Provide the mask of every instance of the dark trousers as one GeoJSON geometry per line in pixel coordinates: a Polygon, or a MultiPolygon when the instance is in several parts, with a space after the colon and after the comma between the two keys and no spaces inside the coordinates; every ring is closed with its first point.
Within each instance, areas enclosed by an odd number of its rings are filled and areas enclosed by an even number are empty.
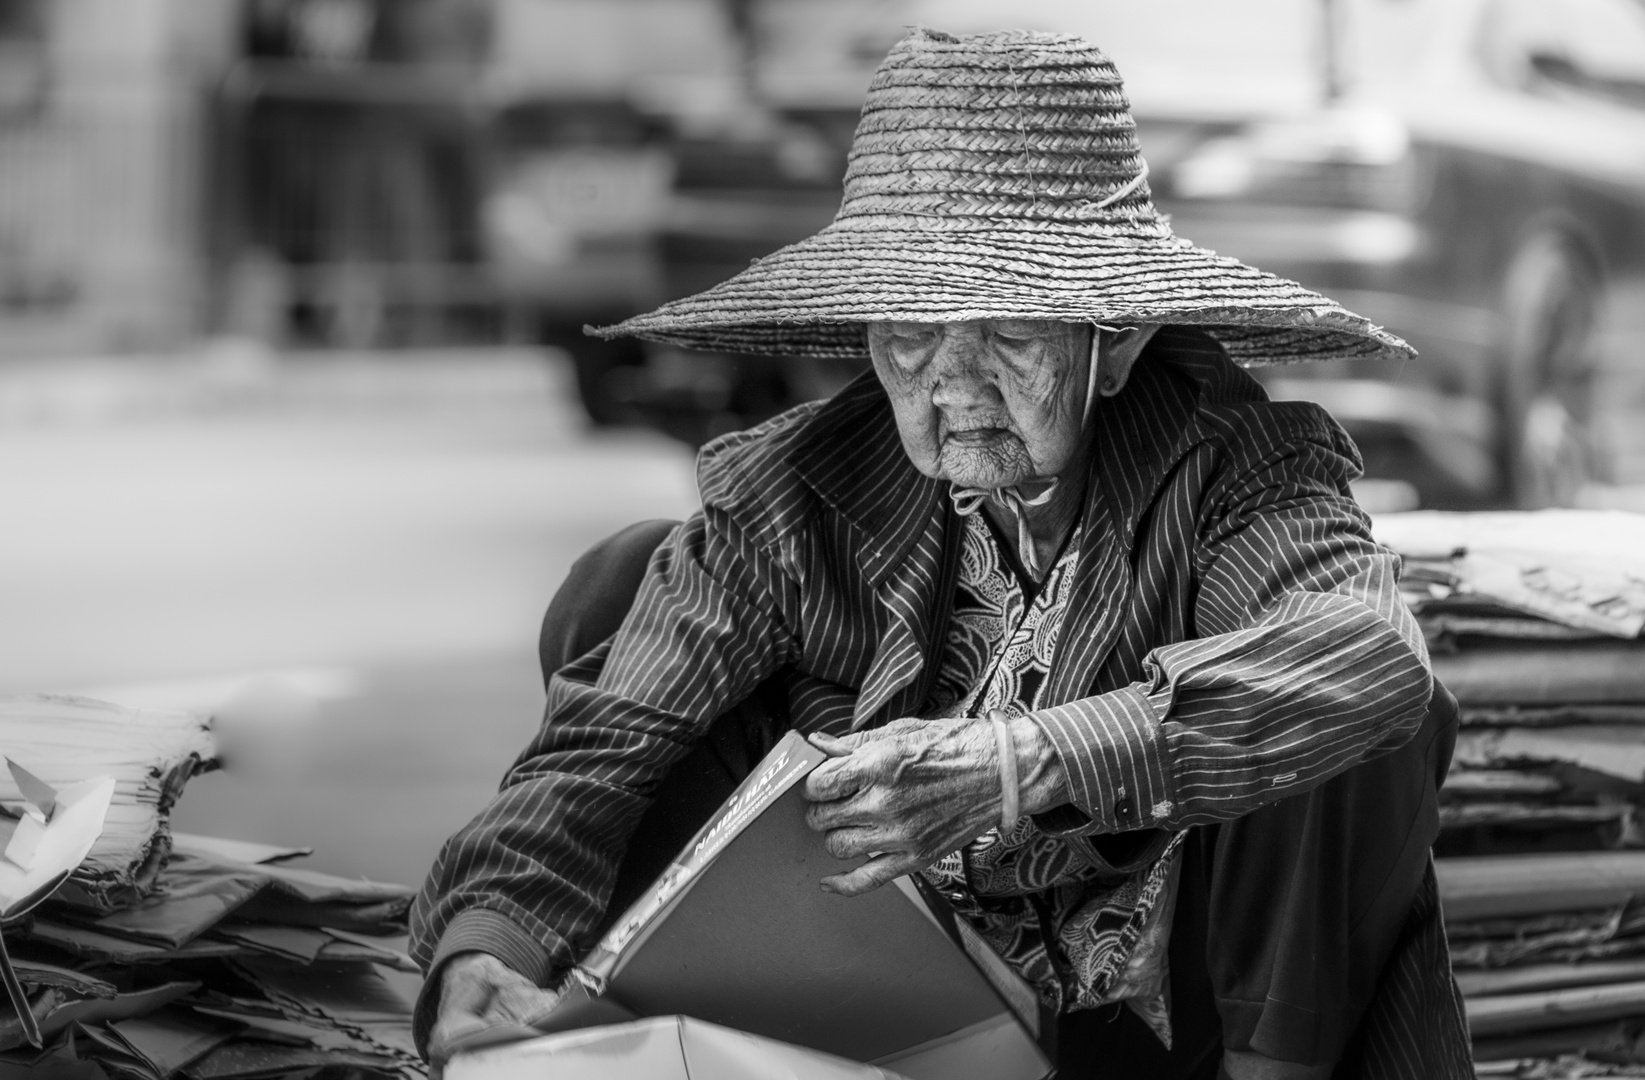
{"type": "MultiPolygon", "coordinates": [[[[1394,956],[1412,935],[1408,917],[1425,876],[1437,822],[1434,791],[1448,764],[1457,714],[1449,695],[1438,689],[1426,724],[1402,749],[1350,769],[1312,791],[1270,804],[1240,819],[1191,829],[1185,847],[1169,955],[1173,1047],[1167,1051],[1128,1007],[1114,1006],[1063,1015],[1055,1032],[1059,1080],[1147,1077],[1162,1080],[1209,1080],[1217,1075],[1225,1047],[1306,1065],[1344,1062],[1337,1075],[1355,1075],[1355,1034],[1394,956]]],[[[667,775],[629,845],[610,903],[608,919],[621,912],[663,869],[787,727],[779,699],[760,693],[713,724],[707,737],[667,775]]],[[[669,532],[672,522],[645,522],[622,531],[578,560],[547,612],[539,645],[545,677],[616,632],[633,600],[650,554],[669,532]]]]}

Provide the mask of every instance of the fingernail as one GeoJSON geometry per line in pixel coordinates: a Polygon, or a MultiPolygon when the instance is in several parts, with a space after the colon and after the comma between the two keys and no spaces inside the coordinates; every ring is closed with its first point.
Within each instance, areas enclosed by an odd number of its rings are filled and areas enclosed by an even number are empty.
{"type": "Polygon", "coordinates": [[[832,894],[837,894],[837,890],[829,883],[825,881],[819,883],[822,891],[832,894]]]}

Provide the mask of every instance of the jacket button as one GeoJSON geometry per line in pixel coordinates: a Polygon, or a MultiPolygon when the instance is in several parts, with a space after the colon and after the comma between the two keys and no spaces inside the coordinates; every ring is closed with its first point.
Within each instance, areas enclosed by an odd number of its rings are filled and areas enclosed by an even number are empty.
{"type": "Polygon", "coordinates": [[[1127,798],[1121,798],[1115,802],[1113,809],[1116,818],[1125,819],[1132,817],[1133,813],[1133,809],[1131,800],[1127,798]]]}

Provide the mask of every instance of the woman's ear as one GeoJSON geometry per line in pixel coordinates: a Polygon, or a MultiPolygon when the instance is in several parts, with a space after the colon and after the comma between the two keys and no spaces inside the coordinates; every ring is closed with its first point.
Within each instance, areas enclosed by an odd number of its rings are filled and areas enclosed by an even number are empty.
{"type": "Polygon", "coordinates": [[[1103,397],[1111,397],[1119,393],[1126,385],[1133,366],[1150,340],[1160,328],[1160,324],[1138,324],[1115,331],[1098,329],[1100,345],[1098,352],[1098,377],[1097,392],[1103,397]]]}

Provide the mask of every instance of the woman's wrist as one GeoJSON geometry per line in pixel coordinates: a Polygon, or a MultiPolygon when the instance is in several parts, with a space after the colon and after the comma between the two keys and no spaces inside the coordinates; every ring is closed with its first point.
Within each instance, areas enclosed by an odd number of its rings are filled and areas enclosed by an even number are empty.
{"type": "Polygon", "coordinates": [[[1045,812],[1070,801],[1064,768],[1053,744],[1037,723],[1023,715],[1008,720],[1008,727],[1016,753],[1020,813],[1027,815],[1045,812]]]}

